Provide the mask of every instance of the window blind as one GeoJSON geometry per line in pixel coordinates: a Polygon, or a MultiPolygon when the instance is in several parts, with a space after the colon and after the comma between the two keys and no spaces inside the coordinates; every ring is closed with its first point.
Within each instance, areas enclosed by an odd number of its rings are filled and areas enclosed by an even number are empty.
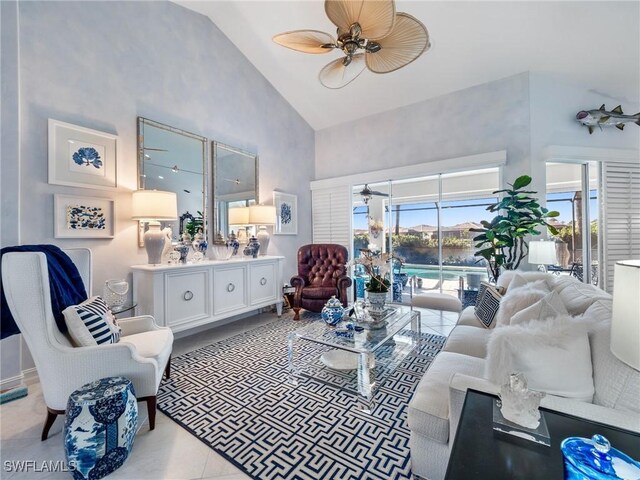
{"type": "Polygon", "coordinates": [[[640,258],[640,164],[636,163],[608,162],[602,162],[602,207],[601,212],[603,239],[604,247],[602,251],[604,270],[602,277],[605,290],[611,293],[613,289],[614,266],[617,261],[640,258]]]}
{"type": "Polygon", "coordinates": [[[313,243],[334,243],[343,245],[348,248],[352,259],[351,244],[351,223],[352,211],[350,189],[347,185],[330,188],[321,188],[312,190],[313,243]]]}

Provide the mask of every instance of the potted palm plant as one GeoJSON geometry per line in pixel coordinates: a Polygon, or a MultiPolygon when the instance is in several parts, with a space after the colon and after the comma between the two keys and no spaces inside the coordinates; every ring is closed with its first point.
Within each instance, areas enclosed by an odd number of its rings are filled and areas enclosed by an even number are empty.
{"type": "Polygon", "coordinates": [[[559,212],[542,207],[534,196],[537,192],[524,189],[531,183],[532,178],[526,174],[517,178],[513,184],[508,184],[511,188],[494,191],[493,194],[504,194],[500,200],[486,208],[491,212],[498,212],[497,216],[490,221],[481,221],[482,228],[473,228],[469,230],[480,234],[473,238],[477,250],[474,255],[483,258],[487,261],[490,279],[494,281],[498,279],[501,269],[514,270],[519,267],[523,259],[527,256],[529,249],[526,239],[528,235],[540,235],[539,226],[545,226],[553,236],[558,233],[555,227],[548,223],[548,219],[559,216],[559,212]]]}

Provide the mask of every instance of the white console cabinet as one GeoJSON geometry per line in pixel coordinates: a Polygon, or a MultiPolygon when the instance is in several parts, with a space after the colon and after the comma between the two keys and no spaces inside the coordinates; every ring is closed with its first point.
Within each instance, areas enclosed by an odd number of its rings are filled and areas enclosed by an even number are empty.
{"type": "Polygon", "coordinates": [[[279,317],[282,312],[282,272],[284,257],[274,256],[263,256],[256,259],[237,259],[226,261],[207,261],[193,264],[165,265],[138,265],[131,267],[133,271],[133,298],[137,305],[137,314],[152,314],[160,325],[169,326],[175,333],[275,304],[279,317]]]}

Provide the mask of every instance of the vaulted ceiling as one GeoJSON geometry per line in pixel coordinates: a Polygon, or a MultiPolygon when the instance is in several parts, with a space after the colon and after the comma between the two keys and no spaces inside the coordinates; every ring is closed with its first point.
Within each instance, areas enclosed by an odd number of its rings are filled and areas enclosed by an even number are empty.
{"type": "MultiPolygon", "coordinates": [[[[422,1],[397,0],[395,9],[409,13],[422,21],[431,35],[432,49],[410,65],[395,72],[381,75],[366,71],[352,83],[339,90],[330,90],[320,84],[317,78],[320,68],[340,55],[335,51],[322,55],[302,54],[277,45],[270,39],[277,33],[299,29],[317,29],[335,35],[335,28],[325,15],[323,2],[315,0],[283,1],[178,1],[179,4],[208,16],[313,128],[318,130],[525,71],[549,75],[561,81],[581,83],[619,103],[637,103],[639,99],[640,71],[640,2],[545,1],[541,2],[515,1],[494,2],[422,1]]],[[[444,122],[447,112],[442,112],[444,122]]]]}

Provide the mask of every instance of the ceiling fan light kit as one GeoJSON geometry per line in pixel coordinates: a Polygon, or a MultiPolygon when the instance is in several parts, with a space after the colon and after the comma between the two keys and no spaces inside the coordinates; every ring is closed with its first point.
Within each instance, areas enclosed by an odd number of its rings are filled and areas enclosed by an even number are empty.
{"type": "Polygon", "coordinates": [[[326,33],[315,30],[297,30],[274,35],[273,41],[282,46],[305,53],[319,54],[328,53],[335,49],[341,50],[345,56],[329,63],[320,71],[319,78],[321,84],[328,88],[337,89],[346,86],[358,77],[366,68],[375,73],[389,73],[405,66],[417,59],[430,47],[429,36],[426,28],[420,21],[408,14],[395,11],[395,4],[393,0],[325,0],[325,11],[328,17],[337,28],[337,39],[326,33]]]}

